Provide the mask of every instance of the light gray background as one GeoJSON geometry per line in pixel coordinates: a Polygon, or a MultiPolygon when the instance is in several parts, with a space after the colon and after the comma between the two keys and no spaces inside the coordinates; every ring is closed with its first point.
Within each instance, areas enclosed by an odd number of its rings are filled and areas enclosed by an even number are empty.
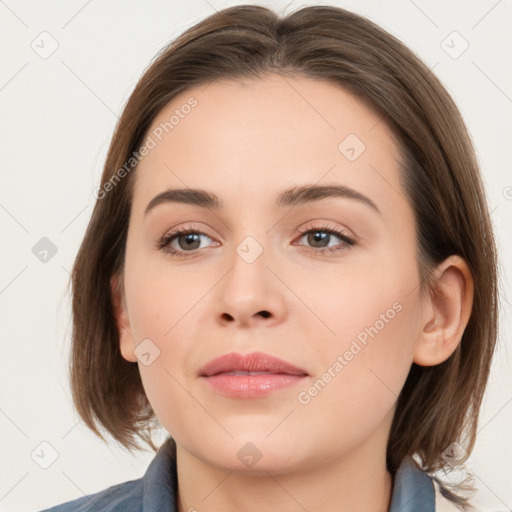
{"type": "MultiPolygon", "coordinates": [[[[0,274],[1,355],[0,360],[0,511],[33,511],[142,476],[153,454],[149,452],[131,456],[114,445],[106,446],[84,427],[73,410],[67,378],[67,367],[70,327],[69,293],[65,293],[69,272],[93,208],[93,189],[98,185],[106,152],[118,116],[141,73],[164,45],[194,23],[221,8],[242,3],[210,0],[176,1],[89,1],[48,2],[0,0],[0,120],[1,177],[0,200],[1,259],[0,274]],[[56,245],[58,252],[44,264],[32,253],[33,246],[44,236],[56,245]],[[57,458],[46,470],[39,466],[51,464],[53,449],[57,458]],[[43,54],[59,44],[52,55],[43,54]]],[[[260,2],[274,8],[291,10],[302,5],[332,3],[366,15],[405,42],[431,66],[455,98],[470,129],[481,163],[501,252],[502,272],[502,303],[500,343],[482,413],[478,441],[470,460],[480,492],[481,510],[503,511],[512,509],[511,469],[512,381],[510,354],[510,288],[507,281],[512,259],[510,228],[512,221],[511,125],[512,107],[510,52],[512,45],[512,0],[452,1],[440,0],[344,1],[332,2],[260,2]],[[454,58],[464,47],[470,45],[458,58],[454,58]]],[[[163,430],[155,442],[163,440],[163,430]]]]}

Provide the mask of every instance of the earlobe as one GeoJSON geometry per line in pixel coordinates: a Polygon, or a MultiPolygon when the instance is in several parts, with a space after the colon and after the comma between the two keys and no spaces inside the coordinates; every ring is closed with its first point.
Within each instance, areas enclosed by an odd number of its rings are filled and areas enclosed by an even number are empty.
{"type": "Polygon", "coordinates": [[[118,276],[112,276],[110,282],[113,307],[119,338],[119,347],[123,358],[130,362],[137,362],[137,359],[134,353],[135,344],[132,336],[124,292],[123,290],[118,276]]]}
{"type": "Polygon", "coordinates": [[[436,269],[437,277],[429,298],[425,298],[424,311],[421,328],[415,349],[413,361],[417,364],[423,366],[431,366],[439,364],[448,359],[457,348],[460,343],[471,313],[474,293],[472,275],[468,265],[464,259],[454,254],[442,262],[436,269]]]}

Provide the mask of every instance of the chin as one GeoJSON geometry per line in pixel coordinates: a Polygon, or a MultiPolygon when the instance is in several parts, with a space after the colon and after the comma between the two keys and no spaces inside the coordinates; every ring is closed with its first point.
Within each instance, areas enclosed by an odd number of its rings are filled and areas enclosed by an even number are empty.
{"type": "Polygon", "coordinates": [[[303,466],[303,462],[308,459],[306,455],[297,450],[297,446],[304,446],[305,443],[296,441],[288,434],[286,442],[278,436],[273,439],[267,437],[268,431],[263,434],[249,431],[239,436],[219,442],[211,440],[206,446],[201,439],[202,446],[196,453],[202,460],[223,470],[256,475],[268,475],[269,472],[273,474],[286,473],[303,466]]]}

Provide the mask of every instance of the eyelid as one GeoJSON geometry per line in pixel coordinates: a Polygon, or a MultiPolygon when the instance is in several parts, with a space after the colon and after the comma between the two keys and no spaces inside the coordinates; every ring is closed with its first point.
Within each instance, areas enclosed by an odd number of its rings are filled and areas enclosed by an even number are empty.
{"type": "Polygon", "coordinates": [[[342,235],[347,238],[352,240],[355,244],[358,240],[358,238],[353,232],[342,226],[337,226],[330,223],[333,221],[321,220],[314,220],[316,221],[311,221],[307,224],[297,229],[297,232],[301,235],[311,231],[321,231],[332,232],[338,236],[342,235]],[[321,225],[317,224],[321,222],[321,225]]]}
{"type": "Polygon", "coordinates": [[[163,234],[161,238],[167,238],[174,235],[188,232],[192,232],[208,236],[211,240],[216,240],[220,237],[215,236],[208,231],[213,228],[210,228],[207,224],[205,229],[205,224],[201,222],[202,226],[195,225],[191,222],[189,222],[184,225],[179,225],[168,230],[163,234]]]}

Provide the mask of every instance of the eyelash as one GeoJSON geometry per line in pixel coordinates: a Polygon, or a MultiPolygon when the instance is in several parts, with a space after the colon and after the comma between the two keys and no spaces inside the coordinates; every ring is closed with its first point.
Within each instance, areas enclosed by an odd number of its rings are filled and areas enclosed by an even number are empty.
{"type": "MultiPolygon", "coordinates": [[[[311,232],[321,232],[336,236],[342,240],[343,244],[339,247],[315,248],[313,246],[309,252],[318,254],[337,253],[346,250],[357,243],[353,239],[348,237],[343,231],[329,225],[321,226],[307,226],[298,230],[299,234],[299,239],[311,232]]],[[[185,257],[191,256],[197,253],[197,250],[188,251],[176,250],[170,247],[171,242],[178,237],[190,234],[204,235],[210,238],[207,234],[189,226],[178,228],[162,237],[157,243],[157,249],[162,250],[172,256],[185,257]]]]}

